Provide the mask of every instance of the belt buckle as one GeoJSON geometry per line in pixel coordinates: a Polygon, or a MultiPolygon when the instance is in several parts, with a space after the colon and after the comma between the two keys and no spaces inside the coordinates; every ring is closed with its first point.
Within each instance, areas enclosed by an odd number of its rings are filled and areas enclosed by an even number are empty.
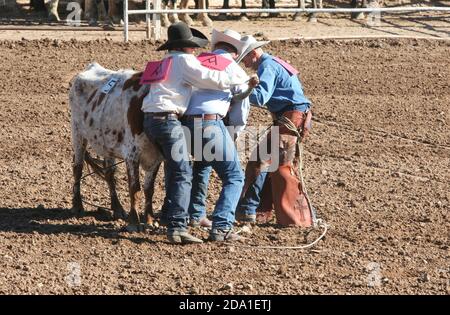
{"type": "Polygon", "coordinates": [[[177,120],[179,119],[178,114],[174,113],[168,113],[167,116],[167,120],[171,120],[172,119],[177,120]]]}
{"type": "Polygon", "coordinates": [[[164,120],[165,118],[165,117],[161,115],[157,115],[157,113],[149,113],[149,116],[153,119],[160,120],[164,120]]]}

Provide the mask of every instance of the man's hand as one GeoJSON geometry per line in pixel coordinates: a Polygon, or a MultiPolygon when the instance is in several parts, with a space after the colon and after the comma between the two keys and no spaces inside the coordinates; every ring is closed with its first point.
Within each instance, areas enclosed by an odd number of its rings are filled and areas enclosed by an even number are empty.
{"type": "Polygon", "coordinates": [[[233,95],[231,102],[235,102],[240,101],[244,99],[250,95],[253,90],[259,83],[259,79],[257,75],[255,74],[256,75],[252,75],[248,81],[248,87],[246,91],[243,91],[237,94],[233,95]]]}
{"type": "Polygon", "coordinates": [[[255,88],[259,83],[259,79],[257,75],[255,74],[251,76],[248,83],[250,89],[251,88],[255,88]]]}

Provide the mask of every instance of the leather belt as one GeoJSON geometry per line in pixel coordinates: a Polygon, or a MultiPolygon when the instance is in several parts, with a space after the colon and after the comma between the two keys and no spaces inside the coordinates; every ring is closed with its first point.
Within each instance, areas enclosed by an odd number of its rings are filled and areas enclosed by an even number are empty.
{"type": "Polygon", "coordinates": [[[179,115],[175,113],[171,112],[150,112],[152,113],[147,113],[145,114],[155,119],[163,119],[161,120],[173,118],[178,119],[179,117],[179,115]]]}
{"type": "Polygon", "coordinates": [[[183,118],[188,120],[189,119],[195,119],[197,118],[205,120],[222,120],[223,117],[221,115],[217,114],[200,114],[198,115],[187,115],[183,116],[183,118]]]}

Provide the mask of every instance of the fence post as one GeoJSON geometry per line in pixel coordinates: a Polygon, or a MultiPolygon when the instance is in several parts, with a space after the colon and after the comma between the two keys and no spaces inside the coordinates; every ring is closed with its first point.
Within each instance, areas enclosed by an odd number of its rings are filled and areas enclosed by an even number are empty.
{"type": "MultiPolygon", "coordinates": [[[[151,33],[151,16],[150,14],[146,14],[146,39],[150,39],[151,33]]],[[[152,0],[146,0],[146,10],[150,10],[151,9],[150,5],[150,1],[152,0]]]]}
{"type": "MultiPolygon", "coordinates": [[[[159,40],[161,37],[161,14],[153,14],[152,20],[154,21],[153,36],[153,37],[155,40],[159,40]]],[[[155,1],[154,5],[154,9],[156,10],[160,10],[161,8],[161,0],[153,0],[155,1]]]]}
{"type": "Polygon", "coordinates": [[[123,20],[124,18],[124,41],[127,42],[128,42],[129,39],[128,34],[129,36],[128,31],[129,24],[128,17],[128,0],[124,0],[123,3],[123,7],[124,15],[123,20]]]}

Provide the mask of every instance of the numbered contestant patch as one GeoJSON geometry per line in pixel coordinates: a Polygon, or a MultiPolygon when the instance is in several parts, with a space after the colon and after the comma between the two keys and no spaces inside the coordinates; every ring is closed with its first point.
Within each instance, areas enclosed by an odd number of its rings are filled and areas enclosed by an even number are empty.
{"type": "Polygon", "coordinates": [[[119,80],[118,78],[111,78],[101,89],[101,93],[108,94],[115,85],[116,85],[119,80]]]}
{"type": "Polygon", "coordinates": [[[296,75],[300,72],[299,71],[295,69],[295,68],[285,61],[277,57],[273,56],[272,57],[273,59],[287,70],[292,77],[292,75],[296,75]]]}
{"type": "Polygon", "coordinates": [[[160,61],[152,61],[148,63],[144,72],[141,78],[140,83],[141,85],[146,84],[156,83],[165,81],[167,78],[172,65],[172,58],[168,57],[160,61]]]}
{"type": "Polygon", "coordinates": [[[232,61],[222,56],[211,53],[201,53],[197,58],[203,66],[213,70],[217,70],[221,71],[225,69],[232,61]]]}

